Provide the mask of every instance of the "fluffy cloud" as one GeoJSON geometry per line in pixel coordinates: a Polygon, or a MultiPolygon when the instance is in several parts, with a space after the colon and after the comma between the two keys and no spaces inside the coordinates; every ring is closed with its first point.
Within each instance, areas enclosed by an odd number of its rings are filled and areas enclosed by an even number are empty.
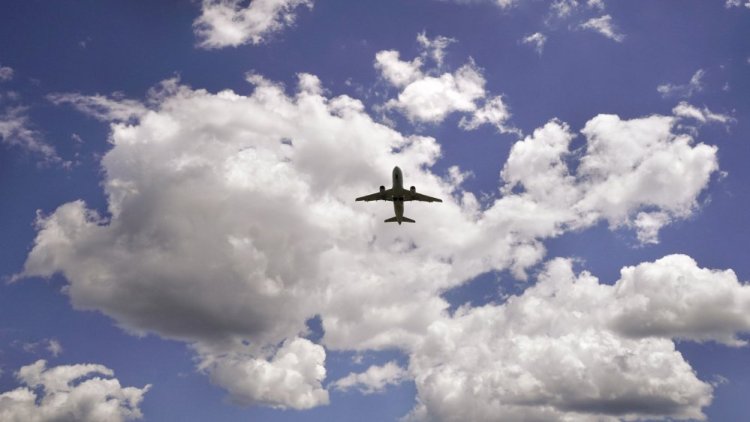
{"type": "Polygon", "coordinates": [[[675,347],[672,338],[703,340],[711,339],[731,344],[736,342],[735,333],[750,331],[750,287],[739,284],[733,272],[701,269],[688,256],[674,255],[652,262],[624,268],[620,279],[613,285],[602,284],[587,271],[575,276],[571,260],[557,259],[549,262],[535,286],[499,305],[459,309],[454,317],[437,321],[430,326],[429,333],[411,356],[410,370],[415,377],[418,391],[418,404],[410,415],[410,420],[451,421],[465,420],[482,421],[496,420],[500,414],[504,420],[618,420],[625,418],[706,419],[701,409],[711,402],[713,389],[710,384],[700,380],[675,347]]]}
{"type": "Polygon", "coordinates": [[[419,122],[438,123],[445,119],[448,114],[455,112],[471,112],[477,109],[476,102],[485,96],[485,80],[474,63],[470,62],[453,73],[446,73],[436,77],[426,76],[412,82],[406,86],[396,99],[391,100],[385,105],[389,108],[398,110],[405,114],[412,121],[419,122]]]}
{"type": "Polygon", "coordinates": [[[661,94],[663,98],[674,97],[689,98],[694,94],[703,90],[703,79],[706,73],[703,69],[698,69],[693,75],[688,83],[683,85],[665,84],[659,85],[656,90],[661,94]]]}
{"type": "Polygon", "coordinates": [[[388,101],[384,106],[388,109],[397,110],[404,114],[410,121],[422,123],[440,123],[450,114],[457,112],[470,115],[461,119],[460,127],[467,130],[473,130],[484,124],[491,124],[502,132],[519,132],[505,124],[511,115],[501,95],[488,99],[485,87],[486,82],[481,71],[472,60],[455,71],[439,74],[438,69],[423,71],[422,68],[427,58],[431,58],[439,68],[443,62],[445,48],[455,40],[439,36],[431,40],[424,33],[420,33],[417,39],[423,50],[420,56],[411,61],[402,61],[397,51],[391,50],[380,51],[376,54],[375,65],[385,80],[401,90],[397,97],[388,101]]]}
{"type": "Polygon", "coordinates": [[[296,12],[302,5],[312,9],[313,4],[312,0],[253,0],[245,7],[241,6],[242,0],[202,0],[202,13],[194,23],[195,34],[199,39],[199,46],[205,48],[235,47],[246,43],[259,44],[267,40],[269,36],[293,24],[296,18],[296,12]]]}
{"type": "Polygon", "coordinates": [[[737,338],[736,333],[750,331],[750,286],[741,284],[732,270],[723,271],[700,268],[692,258],[682,255],[672,255],[656,261],[622,269],[620,278],[614,287],[614,295],[618,308],[614,313],[612,324],[617,331],[632,337],[657,337],[678,338],[699,341],[712,340],[733,346],[746,345],[746,341],[737,338]]]}
{"type": "Polygon", "coordinates": [[[364,394],[370,394],[382,392],[390,385],[397,385],[404,381],[407,376],[407,372],[394,361],[391,361],[381,366],[373,365],[364,372],[360,373],[351,373],[333,383],[333,387],[339,390],[345,391],[356,388],[364,394]]]}
{"type": "Polygon", "coordinates": [[[569,145],[574,136],[565,124],[554,120],[513,146],[502,173],[507,184],[504,189],[507,193],[522,187],[523,195],[559,215],[558,220],[572,226],[586,226],[600,219],[606,219],[612,227],[626,226],[635,227],[642,242],[652,243],[657,241],[658,229],[672,220],[690,214],[696,205],[696,199],[718,167],[715,147],[704,144],[693,145],[693,140],[689,135],[673,133],[675,118],[667,116],[653,116],[625,121],[614,115],[600,115],[588,121],[581,132],[586,138],[586,150],[574,175],[570,172],[565,161],[570,154],[569,145]]]}
{"type": "Polygon", "coordinates": [[[230,392],[232,401],[242,405],[259,404],[283,408],[305,409],[329,403],[328,392],[320,385],[326,374],[324,365],[325,353],[323,347],[301,338],[295,338],[284,342],[271,359],[257,359],[251,354],[235,353],[219,356],[203,352],[200,368],[208,373],[211,381],[225,388],[230,392]]]}
{"type": "Polygon", "coordinates": [[[133,334],[153,333],[188,343],[195,350],[199,367],[237,403],[304,408],[328,402],[321,385],[324,375],[324,348],[304,339],[307,319],[319,314],[325,333],[321,342],[332,350],[413,349],[422,343],[430,325],[444,318],[448,305],[440,294],[490,270],[511,270],[519,279],[546,254],[541,240],[606,220],[613,226],[647,227],[654,237],[661,226],[689,214],[716,167],[716,149],[672,132],[674,117],[658,116],[629,120],[603,114],[590,120],[582,132],[588,144],[574,175],[568,168],[570,141],[576,136],[565,124],[553,120],[514,146],[503,173],[503,196],[481,207],[472,193],[461,189],[462,172],[456,167],[442,178],[430,170],[441,153],[437,141],[431,137],[407,136],[372,120],[360,102],[348,96],[325,97],[317,77],[301,74],[298,90],[289,96],[282,87],[257,75],[248,75],[255,88],[250,96],[228,91],[213,93],[177,85],[155,97],[152,109],[133,122],[111,122],[111,149],[102,160],[108,210],[91,210],[81,200],[63,204],[50,214],[39,214],[36,239],[20,278],[61,273],[69,283],[65,290],[75,308],[100,310],[133,334]],[[355,203],[352,199],[387,183],[389,172],[396,163],[402,168],[408,184],[445,200],[441,205],[410,204],[406,214],[420,222],[409,229],[381,224],[393,211],[388,205],[355,203]]]}
{"type": "Polygon", "coordinates": [[[392,50],[385,50],[377,53],[375,60],[375,68],[380,71],[383,78],[393,85],[399,87],[405,86],[414,81],[423,77],[421,70],[422,63],[422,59],[418,57],[411,61],[404,61],[400,60],[400,55],[398,51],[392,50]]]}
{"type": "Polygon", "coordinates": [[[17,379],[25,386],[0,394],[0,417],[3,421],[48,422],[65,420],[86,421],[120,421],[140,419],[142,415],[139,406],[150,385],[141,388],[131,387],[122,387],[116,378],[112,378],[113,371],[103,366],[93,364],[63,365],[47,369],[45,360],[40,360],[32,364],[21,368],[17,374],[17,379]],[[102,375],[109,378],[103,378],[97,375],[102,375]]]}
{"type": "Polygon", "coordinates": [[[600,17],[590,19],[580,25],[580,28],[585,29],[593,30],[605,36],[606,37],[618,42],[622,42],[625,38],[623,34],[619,33],[613,23],[610,15],[605,15],[600,17]]]}

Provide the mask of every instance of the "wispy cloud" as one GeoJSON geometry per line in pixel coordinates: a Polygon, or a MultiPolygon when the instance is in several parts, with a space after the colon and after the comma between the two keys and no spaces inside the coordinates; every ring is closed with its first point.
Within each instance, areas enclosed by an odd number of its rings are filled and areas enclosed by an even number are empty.
{"type": "Polygon", "coordinates": [[[676,97],[687,98],[691,97],[694,93],[702,91],[704,88],[703,82],[706,72],[700,68],[693,75],[687,84],[679,85],[668,83],[657,86],[657,90],[664,98],[671,97],[676,97]]]}
{"type": "Polygon", "coordinates": [[[591,19],[580,25],[580,28],[585,29],[593,30],[605,36],[606,37],[618,42],[622,42],[625,37],[621,32],[620,34],[613,23],[610,15],[605,15],[600,17],[591,19]]]}

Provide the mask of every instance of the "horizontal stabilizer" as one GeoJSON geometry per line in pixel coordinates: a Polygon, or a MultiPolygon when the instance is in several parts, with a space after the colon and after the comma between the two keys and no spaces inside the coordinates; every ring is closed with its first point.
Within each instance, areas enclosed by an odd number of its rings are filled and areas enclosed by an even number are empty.
{"type": "Polygon", "coordinates": [[[400,222],[397,216],[396,218],[394,215],[394,217],[384,220],[386,222],[399,222],[399,224],[402,222],[416,223],[414,222],[416,221],[406,217],[401,217],[400,222]]]}

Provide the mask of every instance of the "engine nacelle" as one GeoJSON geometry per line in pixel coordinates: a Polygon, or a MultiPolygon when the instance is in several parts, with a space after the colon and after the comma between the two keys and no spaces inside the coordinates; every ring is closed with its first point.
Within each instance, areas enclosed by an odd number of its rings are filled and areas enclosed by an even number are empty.
{"type": "Polygon", "coordinates": [[[385,186],[382,186],[381,184],[380,188],[380,192],[383,193],[385,190],[385,186]]]}
{"type": "Polygon", "coordinates": [[[416,193],[416,191],[415,186],[411,186],[410,189],[411,193],[416,193]]]}

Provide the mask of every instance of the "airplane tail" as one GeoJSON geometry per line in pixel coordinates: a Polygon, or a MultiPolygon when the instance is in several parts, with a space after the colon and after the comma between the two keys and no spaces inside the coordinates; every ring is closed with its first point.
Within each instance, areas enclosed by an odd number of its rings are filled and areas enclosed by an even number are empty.
{"type": "Polygon", "coordinates": [[[397,222],[400,224],[403,222],[415,223],[415,220],[413,220],[409,218],[404,216],[400,219],[401,221],[398,221],[398,218],[394,216],[394,217],[384,220],[384,222],[397,222]]]}

